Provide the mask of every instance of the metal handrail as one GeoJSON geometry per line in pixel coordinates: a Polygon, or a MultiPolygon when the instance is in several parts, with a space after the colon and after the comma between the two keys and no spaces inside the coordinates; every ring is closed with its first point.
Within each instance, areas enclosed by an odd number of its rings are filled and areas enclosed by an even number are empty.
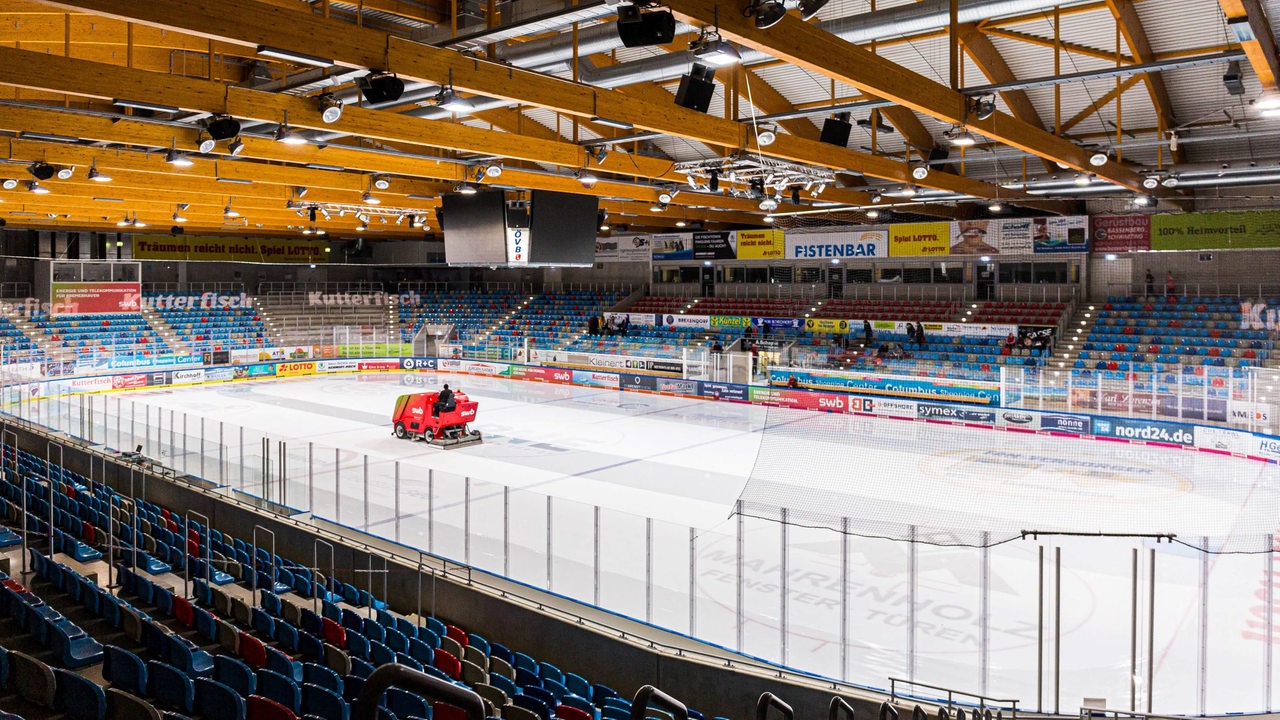
{"type": "Polygon", "coordinates": [[[755,716],[756,720],[766,720],[770,708],[776,708],[783,716],[787,720],[793,720],[794,716],[794,709],[771,692],[765,692],[759,696],[757,703],[755,716]]]}
{"type": "Polygon", "coordinates": [[[653,705],[666,710],[675,716],[676,720],[689,720],[687,707],[680,701],[651,685],[645,685],[638,690],[633,699],[630,712],[630,720],[645,720],[646,716],[645,712],[649,706],[653,705]]]}
{"type": "MultiPolygon", "coordinates": [[[[993,705],[998,706],[1007,706],[1011,711],[1011,717],[1016,720],[1017,716],[1019,700],[1008,698],[998,698],[981,694],[900,678],[890,677],[890,702],[895,701],[900,698],[929,699],[898,693],[898,684],[921,688],[926,688],[946,693],[946,708],[952,708],[956,706],[955,697],[959,696],[975,699],[979,708],[985,709],[993,705]]],[[[924,712],[918,704],[915,710],[916,714],[924,712]]],[[[914,720],[924,720],[917,716],[914,720]]],[[[971,705],[975,703],[965,703],[971,705]]]]}
{"type": "Polygon", "coordinates": [[[463,710],[467,720],[485,720],[485,701],[476,693],[464,687],[436,678],[404,665],[393,663],[383,665],[374,670],[365,681],[352,708],[351,720],[376,720],[381,699],[386,690],[394,686],[403,686],[428,699],[448,704],[463,710]]]}

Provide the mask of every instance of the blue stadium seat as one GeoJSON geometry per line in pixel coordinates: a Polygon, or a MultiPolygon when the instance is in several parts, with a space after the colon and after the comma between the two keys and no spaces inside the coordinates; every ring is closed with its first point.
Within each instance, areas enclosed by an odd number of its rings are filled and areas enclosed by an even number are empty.
{"type": "Polygon", "coordinates": [[[107,709],[105,692],[101,686],[89,679],[64,669],[58,668],[53,670],[56,680],[55,700],[54,704],[56,709],[62,712],[71,720],[105,720],[107,709]]]}
{"type": "Polygon", "coordinates": [[[103,676],[111,686],[135,695],[145,695],[148,687],[146,664],[136,654],[114,645],[108,645],[104,647],[105,659],[103,676]]]}
{"type": "Polygon", "coordinates": [[[245,720],[246,709],[244,699],[231,688],[214,680],[207,678],[200,678],[195,682],[198,689],[196,702],[199,713],[208,719],[215,718],[219,720],[245,720]]]}

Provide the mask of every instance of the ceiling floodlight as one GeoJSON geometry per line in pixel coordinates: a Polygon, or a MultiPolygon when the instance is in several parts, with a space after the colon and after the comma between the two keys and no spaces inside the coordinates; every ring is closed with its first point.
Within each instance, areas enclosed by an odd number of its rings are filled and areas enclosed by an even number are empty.
{"type": "Polygon", "coordinates": [[[1106,164],[1110,160],[1109,155],[1105,152],[1099,151],[1092,154],[1089,158],[1089,165],[1096,167],[1100,167],[1106,164]]]}
{"type": "Polygon", "coordinates": [[[1181,183],[1178,174],[1174,173],[1167,176],[1161,183],[1165,188],[1175,188],[1181,183]]]}
{"type": "Polygon", "coordinates": [[[722,67],[739,63],[742,59],[739,51],[730,43],[722,39],[716,33],[705,33],[689,44],[689,50],[700,62],[717,67],[722,67]]]}
{"type": "Polygon", "coordinates": [[[211,137],[206,137],[202,131],[198,134],[197,143],[197,151],[203,154],[210,153],[215,148],[216,144],[215,140],[211,137]]]}
{"type": "Polygon", "coordinates": [[[344,105],[342,101],[330,94],[326,93],[319,96],[317,101],[318,107],[321,113],[321,118],[324,123],[331,124],[339,120],[342,114],[344,105]]]}
{"type": "Polygon", "coordinates": [[[41,195],[50,193],[50,190],[46,187],[40,185],[39,181],[33,180],[27,182],[27,188],[29,192],[41,195]]]}
{"type": "Polygon", "coordinates": [[[1161,180],[1158,174],[1147,174],[1142,181],[1142,186],[1147,189],[1154,189],[1160,185],[1161,180]]]}
{"type": "Polygon", "coordinates": [[[995,96],[981,96],[971,100],[971,111],[976,119],[980,121],[987,120],[995,113],[996,109],[995,96]]]}
{"type": "Polygon", "coordinates": [[[112,178],[108,175],[100,171],[96,167],[96,160],[94,160],[88,173],[87,176],[89,180],[102,183],[111,182],[112,178]]]}
{"type": "Polygon", "coordinates": [[[930,170],[927,165],[917,165],[912,170],[912,177],[918,180],[924,180],[929,174],[930,170]]]}
{"type": "Polygon", "coordinates": [[[237,156],[244,150],[244,144],[238,135],[228,146],[228,151],[230,155],[237,156]]]}
{"type": "Polygon", "coordinates": [[[469,112],[473,109],[473,105],[472,101],[457,94],[452,87],[445,87],[432,99],[432,103],[437,106],[453,113],[465,113],[469,112]]]}
{"type": "Polygon", "coordinates": [[[577,180],[582,184],[584,188],[590,189],[596,186],[599,181],[599,177],[587,171],[577,171],[574,175],[577,180]]]}
{"type": "Polygon", "coordinates": [[[753,17],[757,29],[767,29],[779,23],[786,16],[786,6],[778,0],[753,0],[743,11],[744,16],[753,17]]]}
{"type": "Polygon", "coordinates": [[[820,10],[827,4],[828,0],[800,0],[799,7],[802,20],[807,21],[815,17],[820,10]]]}
{"type": "Polygon", "coordinates": [[[771,197],[765,197],[760,201],[758,206],[761,211],[770,212],[777,209],[778,205],[778,201],[771,197]]]}
{"type": "Polygon", "coordinates": [[[387,176],[379,175],[374,175],[372,181],[372,185],[375,189],[382,190],[387,190],[390,186],[390,181],[387,176]]]}
{"type": "Polygon", "coordinates": [[[777,132],[776,126],[770,124],[762,125],[757,134],[757,144],[762,147],[768,146],[776,142],[777,132]]]}
{"type": "Polygon", "coordinates": [[[502,163],[490,163],[484,167],[484,175],[490,178],[497,178],[501,176],[504,169],[502,163]]]}
{"type": "Polygon", "coordinates": [[[74,175],[74,168],[71,166],[64,166],[57,169],[56,177],[61,180],[68,180],[74,175]]]}

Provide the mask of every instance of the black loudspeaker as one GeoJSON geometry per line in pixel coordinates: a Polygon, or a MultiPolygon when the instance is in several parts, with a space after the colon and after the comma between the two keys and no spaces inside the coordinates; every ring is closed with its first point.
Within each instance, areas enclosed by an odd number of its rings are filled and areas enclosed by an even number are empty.
{"type": "Polygon", "coordinates": [[[840,119],[832,118],[828,118],[824,120],[820,136],[820,141],[826,143],[843,147],[847,146],[849,139],[852,127],[851,123],[840,119]]]}
{"type": "Polygon", "coordinates": [[[371,104],[379,104],[393,102],[401,97],[404,92],[404,82],[394,75],[370,73],[369,75],[357,79],[357,83],[366,101],[371,104]]]}
{"type": "Polygon", "coordinates": [[[674,40],[676,25],[674,15],[669,11],[658,11],[643,13],[634,5],[619,6],[619,19],[616,26],[619,37],[626,47],[636,47],[660,45],[670,43],[674,40]]]}
{"type": "Polygon", "coordinates": [[[707,113],[715,88],[713,80],[715,70],[711,67],[695,63],[688,74],[682,76],[675,98],[677,105],[703,113],[707,113]]]}
{"type": "Polygon", "coordinates": [[[185,234],[185,229],[181,226],[175,225],[170,228],[171,235],[176,236],[185,234]]]}

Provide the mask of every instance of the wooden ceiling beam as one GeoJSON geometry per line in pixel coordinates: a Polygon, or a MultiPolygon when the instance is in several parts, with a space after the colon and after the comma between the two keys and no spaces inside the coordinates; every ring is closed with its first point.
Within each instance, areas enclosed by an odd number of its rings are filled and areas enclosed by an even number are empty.
{"type": "MultiPolygon", "coordinates": [[[[389,68],[404,77],[430,82],[452,82],[456,88],[521,103],[536,105],[587,118],[594,116],[626,120],[638,128],[695,139],[708,144],[737,149],[756,150],[744,124],[724,118],[715,118],[671,104],[655,104],[615,91],[592,87],[401,39],[387,33],[290,13],[287,17],[281,9],[253,0],[224,0],[215,8],[174,0],[149,0],[143,4],[129,0],[52,0],[53,6],[197,34],[207,38],[250,46],[262,44],[330,55],[341,66],[360,68],[389,68]]],[[[900,161],[787,136],[768,148],[769,155],[792,161],[863,173],[895,182],[913,182],[908,165],[900,161]]],[[[935,171],[927,179],[916,184],[983,198],[999,196],[1015,203],[1019,200],[992,184],[935,171]]],[[[712,11],[700,24],[714,22],[712,11]]]]}
{"type": "Polygon", "coordinates": [[[984,121],[969,115],[969,100],[961,93],[883,58],[789,14],[767,30],[756,29],[752,19],[737,13],[719,13],[716,0],[669,0],[668,4],[678,17],[688,22],[712,22],[718,17],[720,32],[725,37],[791,62],[803,68],[845,83],[946,122],[961,124],[992,139],[1117,184],[1137,192],[1143,191],[1140,174],[1116,162],[1095,168],[1088,163],[1089,152],[1072,142],[998,111],[984,121]]]}

